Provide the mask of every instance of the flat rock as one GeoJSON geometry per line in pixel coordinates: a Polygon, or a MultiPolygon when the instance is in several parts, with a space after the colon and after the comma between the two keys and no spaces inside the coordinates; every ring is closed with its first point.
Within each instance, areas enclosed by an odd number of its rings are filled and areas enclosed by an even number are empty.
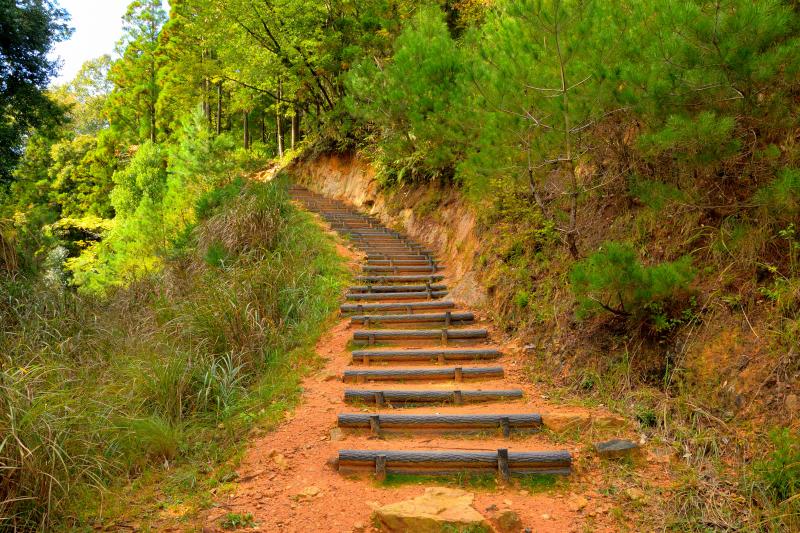
{"type": "Polygon", "coordinates": [[[321,493],[321,489],[315,486],[310,486],[305,488],[299,493],[298,492],[298,497],[307,498],[313,498],[321,493]]]}
{"type": "Polygon", "coordinates": [[[523,525],[521,519],[514,511],[506,510],[494,517],[493,520],[496,530],[500,533],[518,533],[523,529],[523,525]]]}
{"type": "Polygon", "coordinates": [[[613,439],[608,441],[596,443],[594,445],[596,453],[602,457],[607,458],[619,458],[629,456],[635,453],[639,450],[639,445],[633,441],[622,439],[613,439]]]}
{"type": "Polygon", "coordinates": [[[472,507],[474,495],[464,490],[441,487],[429,487],[418,497],[379,507],[374,512],[373,517],[384,531],[393,532],[438,533],[447,528],[489,527],[485,518],[472,507]]]}
{"type": "Polygon", "coordinates": [[[577,494],[572,494],[569,498],[567,502],[568,506],[571,511],[576,512],[583,510],[589,503],[588,499],[582,496],[577,494]]]}

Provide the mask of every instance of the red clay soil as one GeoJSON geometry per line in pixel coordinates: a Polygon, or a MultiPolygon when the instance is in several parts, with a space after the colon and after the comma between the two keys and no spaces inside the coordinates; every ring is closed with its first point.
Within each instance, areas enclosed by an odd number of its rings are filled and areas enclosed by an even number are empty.
{"type": "MultiPolygon", "coordinates": [[[[348,319],[343,319],[323,335],[315,350],[326,362],[324,370],[304,379],[302,402],[274,432],[253,441],[240,465],[237,489],[201,516],[205,532],[220,531],[221,520],[229,513],[252,514],[257,526],[247,531],[319,532],[371,531],[370,517],[374,507],[411,498],[422,494],[425,485],[415,484],[384,486],[369,478],[350,478],[342,476],[329,465],[340,449],[490,450],[504,448],[514,451],[566,449],[573,454],[575,469],[568,482],[554,490],[536,493],[523,490],[516,484],[495,489],[464,489],[476,493],[474,507],[488,518],[509,508],[518,514],[526,528],[539,532],[618,531],[621,525],[609,513],[615,503],[599,491],[603,484],[603,473],[598,470],[599,461],[585,443],[560,443],[545,434],[513,437],[509,440],[490,435],[478,438],[429,435],[413,437],[401,435],[376,438],[366,434],[332,434],[339,413],[373,410],[343,403],[343,392],[348,386],[340,378],[351,362],[347,346],[353,331],[348,319]],[[577,494],[589,501],[578,505],[577,494]]],[[[500,346],[505,355],[499,362],[506,370],[505,380],[460,383],[460,389],[522,388],[525,399],[515,402],[404,409],[394,412],[413,413],[575,412],[575,408],[564,409],[547,403],[524,375],[527,355],[514,344],[500,346]]],[[[380,388],[453,388],[454,383],[380,384],[380,388]]],[[[358,256],[340,246],[340,252],[354,260],[358,256]]],[[[492,328],[486,323],[476,326],[492,328]]]]}

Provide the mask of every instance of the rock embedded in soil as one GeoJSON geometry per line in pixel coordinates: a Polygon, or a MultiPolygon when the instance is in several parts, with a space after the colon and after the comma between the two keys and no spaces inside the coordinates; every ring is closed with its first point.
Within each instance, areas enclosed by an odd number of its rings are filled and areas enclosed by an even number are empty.
{"type": "Polygon", "coordinates": [[[543,425],[548,429],[555,432],[560,433],[572,430],[585,430],[592,427],[597,430],[611,430],[622,429],[627,426],[627,421],[623,418],[615,415],[607,414],[593,414],[586,412],[569,412],[565,413],[551,413],[542,415],[543,425]]]}
{"type": "Polygon", "coordinates": [[[474,495],[468,492],[458,489],[439,487],[429,487],[418,497],[379,507],[375,511],[373,516],[383,531],[394,532],[437,533],[448,528],[489,528],[487,521],[481,514],[472,507],[474,495]]]}
{"type": "Polygon", "coordinates": [[[507,510],[500,513],[492,519],[498,533],[518,533],[524,528],[521,520],[515,511],[507,510]]]}
{"type": "Polygon", "coordinates": [[[329,438],[330,436],[330,441],[335,442],[340,441],[344,439],[344,433],[341,429],[337,427],[338,428],[334,428],[330,431],[329,438]]]}
{"type": "Polygon", "coordinates": [[[568,506],[571,511],[576,512],[583,510],[587,506],[589,502],[586,498],[580,495],[574,494],[569,497],[568,502],[568,506]]]}
{"type": "Polygon", "coordinates": [[[613,439],[608,441],[596,443],[594,446],[597,454],[601,457],[609,459],[628,457],[639,451],[639,445],[633,441],[622,439],[613,439]]]}

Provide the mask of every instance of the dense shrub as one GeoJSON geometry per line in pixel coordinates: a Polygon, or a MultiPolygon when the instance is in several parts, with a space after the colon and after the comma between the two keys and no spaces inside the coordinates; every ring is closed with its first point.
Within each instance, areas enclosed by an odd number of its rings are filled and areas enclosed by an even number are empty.
{"type": "Polygon", "coordinates": [[[241,443],[257,412],[276,417],[296,398],[300,373],[296,370],[336,303],[344,274],[331,243],[309,218],[291,206],[283,183],[252,184],[221,194],[229,200],[204,202],[206,219],[190,236],[183,254],[166,261],[163,274],[152,273],[127,287],[109,291],[104,300],[22,278],[0,277],[0,465],[0,530],[56,529],[66,517],[76,520],[93,508],[78,512],[73,504],[82,498],[91,503],[108,484],[147,469],[193,461],[211,464],[227,457],[220,451],[241,443]],[[203,255],[210,239],[220,244],[228,259],[223,268],[208,266],[203,255]]]}
{"type": "Polygon", "coordinates": [[[658,330],[667,325],[663,316],[666,306],[675,301],[681,293],[688,289],[695,276],[691,258],[687,256],[676,261],[647,266],[642,265],[633,247],[625,243],[607,242],[598,251],[574,265],[570,273],[571,286],[578,302],[578,317],[585,317],[604,310],[620,316],[651,319],[658,330]]]}

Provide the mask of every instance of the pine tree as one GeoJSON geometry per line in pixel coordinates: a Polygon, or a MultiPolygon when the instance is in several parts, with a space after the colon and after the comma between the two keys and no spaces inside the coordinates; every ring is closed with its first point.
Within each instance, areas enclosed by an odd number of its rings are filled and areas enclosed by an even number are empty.
{"type": "Polygon", "coordinates": [[[112,65],[108,78],[116,85],[108,101],[108,110],[112,128],[131,140],[141,142],[147,140],[154,143],[158,141],[157,104],[159,93],[159,76],[160,62],[159,37],[161,29],[167,19],[161,0],[135,0],[129,6],[123,18],[125,34],[117,46],[121,57],[112,65]]]}

